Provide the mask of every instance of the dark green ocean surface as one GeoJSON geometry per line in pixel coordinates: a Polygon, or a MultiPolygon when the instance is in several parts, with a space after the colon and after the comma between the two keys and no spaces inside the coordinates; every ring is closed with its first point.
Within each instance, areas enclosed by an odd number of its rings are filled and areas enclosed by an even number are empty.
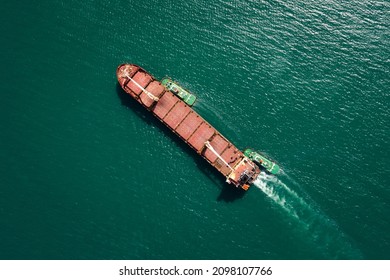
{"type": "Polygon", "coordinates": [[[0,259],[390,259],[390,97],[390,5],[388,1],[285,1],[226,1],[92,1],[22,1],[3,1],[1,22],[0,183],[0,259]],[[241,149],[251,147],[263,151],[280,164],[283,171],[277,178],[263,174],[247,193],[238,192],[194,152],[119,88],[115,74],[116,67],[123,62],[137,63],[158,78],[168,75],[196,94],[199,99],[193,108],[241,149]]]}

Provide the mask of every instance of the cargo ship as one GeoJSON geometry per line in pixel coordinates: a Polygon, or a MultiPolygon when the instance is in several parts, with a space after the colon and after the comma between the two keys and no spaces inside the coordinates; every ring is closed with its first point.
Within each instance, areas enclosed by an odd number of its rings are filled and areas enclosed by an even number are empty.
{"type": "Polygon", "coordinates": [[[260,168],[196,112],[180,98],[169,90],[157,80],[149,73],[139,66],[134,64],[122,64],[118,66],[116,74],[118,81],[124,91],[136,100],[178,136],[226,178],[226,182],[244,190],[247,190],[260,173],[260,168]]]}

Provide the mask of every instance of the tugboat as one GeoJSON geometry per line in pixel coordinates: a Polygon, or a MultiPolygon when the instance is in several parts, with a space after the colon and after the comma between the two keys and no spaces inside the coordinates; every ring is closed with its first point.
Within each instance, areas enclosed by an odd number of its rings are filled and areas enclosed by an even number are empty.
{"type": "Polygon", "coordinates": [[[280,167],[274,162],[266,158],[265,156],[258,152],[250,148],[246,148],[248,149],[245,149],[244,154],[246,156],[261,167],[265,169],[265,171],[269,172],[271,174],[276,174],[280,171],[280,167]]]}
{"type": "Polygon", "coordinates": [[[171,79],[172,78],[166,77],[161,82],[162,86],[163,85],[170,91],[176,95],[180,98],[187,104],[191,107],[194,103],[196,99],[196,96],[192,94],[187,90],[182,87],[176,82],[171,79]]]}

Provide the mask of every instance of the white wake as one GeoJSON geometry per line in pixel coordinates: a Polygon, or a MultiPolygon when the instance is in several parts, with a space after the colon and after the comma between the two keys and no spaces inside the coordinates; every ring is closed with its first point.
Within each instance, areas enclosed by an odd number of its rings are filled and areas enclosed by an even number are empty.
{"type": "MultiPolygon", "coordinates": [[[[340,230],[335,222],[329,218],[315,205],[314,201],[310,201],[309,198],[304,199],[295,191],[277,177],[273,175],[269,175],[262,172],[253,184],[282,209],[289,216],[293,218],[307,234],[310,240],[315,243],[320,247],[327,258],[358,258],[362,255],[358,250],[354,248],[345,234],[340,230]]],[[[288,180],[287,174],[281,174],[281,177],[286,178],[293,187],[300,187],[292,180],[288,180]]]]}

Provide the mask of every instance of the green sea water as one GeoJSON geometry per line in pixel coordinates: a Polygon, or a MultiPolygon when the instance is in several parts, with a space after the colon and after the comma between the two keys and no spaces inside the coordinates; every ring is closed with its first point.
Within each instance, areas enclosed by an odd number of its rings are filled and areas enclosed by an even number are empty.
{"type": "Polygon", "coordinates": [[[2,1],[1,33],[0,172],[0,259],[390,259],[390,115],[390,5],[388,1],[353,0],[349,1],[224,0],[164,1],[57,1],[22,1],[2,1]],[[169,75],[198,97],[193,108],[239,148],[252,147],[266,153],[280,165],[283,171],[277,178],[263,173],[246,194],[238,192],[194,152],[119,88],[115,74],[116,67],[123,62],[137,63],[158,78],[169,75]]]}

